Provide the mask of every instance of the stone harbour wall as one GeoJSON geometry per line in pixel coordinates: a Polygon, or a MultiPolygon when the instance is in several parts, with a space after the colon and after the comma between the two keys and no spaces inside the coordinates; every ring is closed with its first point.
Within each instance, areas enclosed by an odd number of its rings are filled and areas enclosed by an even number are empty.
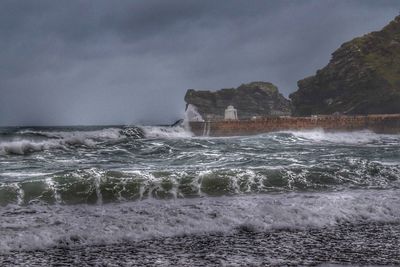
{"type": "Polygon", "coordinates": [[[339,116],[329,115],[305,117],[292,117],[288,116],[280,117],[265,117],[249,120],[226,120],[199,122],[190,122],[189,124],[192,132],[197,136],[228,136],[251,135],[275,131],[296,130],[322,129],[326,131],[347,131],[370,130],[377,133],[393,134],[400,133],[400,114],[384,114],[380,115],[371,115],[339,116]]]}

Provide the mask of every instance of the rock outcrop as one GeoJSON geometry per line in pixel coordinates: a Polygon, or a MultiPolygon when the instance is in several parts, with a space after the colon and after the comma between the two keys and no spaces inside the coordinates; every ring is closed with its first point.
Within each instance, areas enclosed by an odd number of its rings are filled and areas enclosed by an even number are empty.
{"type": "Polygon", "coordinates": [[[243,84],[237,88],[222,89],[214,92],[208,91],[197,91],[193,89],[189,89],[185,96],[185,100],[188,106],[190,104],[196,107],[199,114],[206,120],[218,120],[223,119],[225,110],[229,105],[233,105],[237,110],[239,119],[247,119],[255,116],[286,115],[290,115],[290,101],[280,94],[276,86],[271,83],[265,82],[251,82],[253,83],[243,84]]]}
{"type": "Polygon", "coordinates": [[[334,52],[328,65],[322,69],[317,71],[316,75],[299,81],[297,91],[290,95],[293,108],[293,115],[330,114],[336,113],[351,114],[367,114],[400,113],[400,15],[380,31],[370,33],[347,42],[334,52]]]}

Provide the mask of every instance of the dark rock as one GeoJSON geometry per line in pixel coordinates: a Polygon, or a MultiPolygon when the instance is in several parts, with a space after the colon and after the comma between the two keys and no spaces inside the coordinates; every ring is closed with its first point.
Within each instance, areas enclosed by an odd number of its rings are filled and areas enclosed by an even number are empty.
{"type": "Polygon", "coordinates": [[[173,127],[180,126],[183,124],[184,120],[182,119],[180,119],[178,120],[171,125],[169,126],[173,127]]]}
{"type": "Polygon", "coordinates": [[[250,118],[254,116],[282,115],[286,115],[290,114],[290,101],[280,94],[276,86],[271,83],[265,82],[253,82],[248,84],[243,84],[237,88],[222,89],[214,92],[208,91],[197,91],[193,89],[189,89],[185,95],[185,99],[187,106],[190,104],[198,108],[196,109],[204,119],[223,119],[225,110],[229,105],[233,105],[237,110],[239,119],[243,119],[250,118]]]}
{"type": "Polygon", "coordinates": [[[298,90],[290,95],[292,102],[294,115],[331,114],[338,112],[345,114],[400,113],[400,15],[380,31],[370,33],[345,43],[332,54],[332,58],[327,66],[317,71],[316,75],[298,81],[298,90]]]}

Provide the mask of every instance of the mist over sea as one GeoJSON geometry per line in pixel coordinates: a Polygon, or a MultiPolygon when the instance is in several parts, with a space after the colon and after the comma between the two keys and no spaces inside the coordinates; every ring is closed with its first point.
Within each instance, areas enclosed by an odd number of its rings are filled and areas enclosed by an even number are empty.
{"type": "Polygon", "coordinates": [[[252,136],[223,138],[196,137],[182,127],[135,126],[105,127],[82,127],[0,128],[0,265],[18,265],[37,266],[56,263],[78,265],[84,264],[117,266],[121,264],[167,266],[230,266],[346,264],[380,264],[393,265],[400,264],[400,253],[398,247],[400,240],[400,135],[380,135],[368,131],[331,133],[320,130],[276,132],[252,136]]]}

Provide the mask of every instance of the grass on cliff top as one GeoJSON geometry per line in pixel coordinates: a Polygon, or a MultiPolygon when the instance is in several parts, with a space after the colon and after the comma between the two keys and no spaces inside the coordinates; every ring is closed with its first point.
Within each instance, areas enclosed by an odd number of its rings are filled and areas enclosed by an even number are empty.
{"type": "Polygon", "coordinates": [[[359,48],[363,51],[363,60],[369,65],[392,86],[395,90],[400,92],[400,23],[395,20],[400,19],[400,17],[398,17],[388,25],[378,32],[373,32],[358,38],[353,39],[350,43],[359,48]]]}
{"type": "Polygon", "coordinates": [[[400,91],[400,49],[390,56],[383,56],[379,54],[375,53],[371,53],[367,55],[365,59],[367,63],[371,65],[376,72],[389,82],[389,83],[396,91],[400,91]]]}

